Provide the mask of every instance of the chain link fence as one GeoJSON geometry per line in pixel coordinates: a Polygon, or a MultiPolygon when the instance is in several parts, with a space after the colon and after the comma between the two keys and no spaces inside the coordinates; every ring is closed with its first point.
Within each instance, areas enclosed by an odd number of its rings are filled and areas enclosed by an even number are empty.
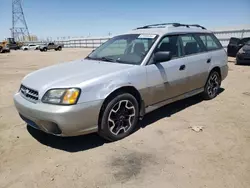
{"type": "MultiPolygon", "coordinates": [[[[107,37],[103,37],[89,38],[79,38],[64,40],[62,40],[52,41],[59,44],[63,44],[65,48],[95,48],[99,46],[111,38],[111,36],[107,37]]],[[[240,30],[233,30],[215,31],[213,32],[220,41],[224,48],[226,48],[228,44],[231,37],[242,38],[246,37],[250,37],[250,29],[242,29],[240,30]]],[[[27,43],[31,44],[33,43],[38,44],[42,44],[47,42],[43,42],[39,41],[41,42],[24,42],[27,43]]]]}

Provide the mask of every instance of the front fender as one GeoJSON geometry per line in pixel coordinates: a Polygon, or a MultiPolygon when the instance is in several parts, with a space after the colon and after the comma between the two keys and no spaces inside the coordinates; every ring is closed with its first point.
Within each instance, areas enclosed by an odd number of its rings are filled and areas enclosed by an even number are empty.
{"type": "Polygon", "coordinates": [[[132,86],[132,84],[126,79],[119,79],[117,80],[110,80],[105,82],[93,84],[89,86],[81,88],[81,95],[78,101],[78,103],[88,102],[90,101],[103,100],[110,94],[116,90],[122,87],[128,86],[132,86]]]}

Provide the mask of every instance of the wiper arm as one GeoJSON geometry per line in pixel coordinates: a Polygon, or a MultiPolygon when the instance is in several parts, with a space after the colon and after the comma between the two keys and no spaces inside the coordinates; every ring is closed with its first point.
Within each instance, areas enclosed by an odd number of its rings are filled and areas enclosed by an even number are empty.
{"type": "Polygon", "coordinates": [[[110,62],[115,62],[115,60],[111,58],[105,57],[96,58],[86,57],[86,59],[97,60],[105,61],[110,62]]]}
{"type": "Polygon", "coordinates": [[[100,60],[110,62],[115,62],[115,60],[111,58],[106,57],[102,57],[97,59],[100,60]]]}

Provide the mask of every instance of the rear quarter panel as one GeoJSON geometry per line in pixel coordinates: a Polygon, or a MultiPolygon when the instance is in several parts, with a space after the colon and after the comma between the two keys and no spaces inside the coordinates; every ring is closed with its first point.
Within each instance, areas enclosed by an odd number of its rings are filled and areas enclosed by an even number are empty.
{"type": "Polygon", "coordinates": [[[210,67],[209,72],[214,68],[217,67],[219,67],[221,71],[222,81],[227,76],[228,70],[228,59],[226,51],[223,49],[218,50],[210,51],[211,57],[212,57],[212,61],[210,62],[212,62],[210,67]]]}

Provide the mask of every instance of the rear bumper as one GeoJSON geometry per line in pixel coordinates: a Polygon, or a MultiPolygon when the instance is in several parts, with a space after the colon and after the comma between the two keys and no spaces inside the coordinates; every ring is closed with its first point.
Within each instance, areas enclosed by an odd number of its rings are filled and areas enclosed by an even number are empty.
{"type": "Polygon", "coordinates": [[[74,136],[86,134],[98,131],[98,120],[100,109],[103,101],[96,101],[74,105],[68,106],[52,105],[39,102],[35,104],[35,103],[30,102],[22,97],[18,92],[14,97],[14,102],[17,109],[22,119],[29,125],[37,129],[41,130],[45,132],[59,136],[74,136]]]}

